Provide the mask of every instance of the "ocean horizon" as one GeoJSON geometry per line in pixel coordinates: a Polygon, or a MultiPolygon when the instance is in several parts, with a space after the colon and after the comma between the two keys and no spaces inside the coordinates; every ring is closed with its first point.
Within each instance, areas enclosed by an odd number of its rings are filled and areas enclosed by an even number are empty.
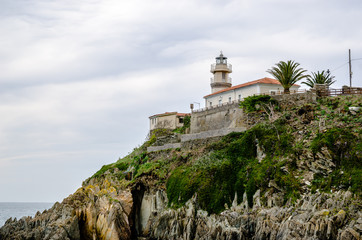
{"type": "Polygon", "coordinates": [[[54,205],[54,203],[46,202],[0,202],[0,227],[2,227],[9,218],[15,218],[19,220],[23,217],[28,216],[34,217],[37,212],[42,212],[50,208],[54,205]]]}

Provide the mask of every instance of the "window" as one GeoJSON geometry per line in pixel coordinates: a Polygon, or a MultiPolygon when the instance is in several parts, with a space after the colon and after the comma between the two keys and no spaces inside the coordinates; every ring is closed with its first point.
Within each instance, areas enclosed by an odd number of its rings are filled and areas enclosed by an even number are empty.
{"type": "Polygon", "coordinates": [[[241,101],[241,94],[238,95],[238,100],[241,101]]]}
{"type": "Polygon", "coordinates": [[[226,76],[226,73],[224,72],[222,72],[222,79],[225,83],[226,76]]]}
{"type": "Polygon", "coordinates": [[[270,90],[270,95],[276,95],[276,91],[274,90],[270,90]]]}
{"type": "Polygon", "coordinates": [[[229,103],[231,103],[231,97],[229,97],[229,103]]]}
{"type": "Polygon", "coordinates": [[[209,102],[209,106],[211,107],[212,106],[212,102],[209,102]]]}
{"type": "Polygon", "coordinates": [[[179,119],[179,123],[183,123],[184,121],[184,120],[181,116],[179,119]]]}
{"type": "Polygon", "coordinates": [[[219,105],[222,105],[222,99],[219,99],[219,105]]]}

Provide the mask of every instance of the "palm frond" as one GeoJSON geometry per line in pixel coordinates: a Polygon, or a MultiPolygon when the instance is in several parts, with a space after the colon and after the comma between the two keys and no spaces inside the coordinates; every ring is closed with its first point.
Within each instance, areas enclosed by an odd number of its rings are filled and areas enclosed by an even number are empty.
{"type": "Polygon", "coordinates": [[[331,76],[329,70],[325,71],[324,70],[320,72],[319,71],[315,72],[312,72],[312,76],[308,76],[307,78],[307,82],[302,82],[302,84],[304,84],[312,88],[313,88],[315,84],[325,84],[328,86],[332,85],[335,82],[334,77],[335,76],[331,76]]]}
{"type": "Polygon", "coordinates": [[[267,70],[267,72],[271,74],[272,76],[278,80],[283,87],[285,92],[289,92],[289,88],[297,82],[303,79],[308,77],[308,75],[303,74],[307,71],[302,68],[298,68],[300,64],[291,60],[287,61],[288,62],[281,61],[278,63],[273,67],[272,68],[267,70]]]}

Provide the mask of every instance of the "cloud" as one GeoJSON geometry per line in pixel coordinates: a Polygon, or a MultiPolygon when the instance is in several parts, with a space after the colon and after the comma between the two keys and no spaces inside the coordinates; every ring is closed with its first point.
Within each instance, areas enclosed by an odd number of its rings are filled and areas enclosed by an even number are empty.
{"type": "MultiPolygon", "coordinates": [[[[268,1],[235,0],[219,1],[215,0],[185,1],[163,0],[151,1],[139,0],[124,2],[113,0],[48,1],[42,0],[4,0],[0,12],[0,135],[0,187],[4,189],[0,201],[55,201],[71,192],[104,164],[109,163],[126,154],[143,141],[148,132],[148,116],[165,111],[189,112],[189,103],[198,102],[203,106],[203,96],[210,92],[210,65],[221,49],[233,66],[233,83],[237,84],[268,76],[265,71],[281,60],[294,59],[303,67],[311,72],[330,68],[337,79],[336,88],[349,83],[348,72],[348,48],[352,49],[352,58],[362,58],[362,30],[354,26],[362,21],[362,2],[358,0],[339,1],[287,0],[268,1]],[[32,189],[35,197],[31,197],[23,188],[32,189]],[[13,183],[8,183],[8,179],[15,179],[13,183]],[[48,193],[39,189],[50,189],[48,193]]],[[[354,59],[352,67],[355,85],[361,85],[362,61],[354,59]]]]}

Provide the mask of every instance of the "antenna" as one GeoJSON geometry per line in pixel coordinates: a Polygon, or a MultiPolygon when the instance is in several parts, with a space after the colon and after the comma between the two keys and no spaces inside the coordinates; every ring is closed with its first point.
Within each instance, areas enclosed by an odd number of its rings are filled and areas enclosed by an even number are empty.
{"type": "Polygon", "coordinates": [[[350,89],[352,86],[352,73],[351,58],[351,49],[349,49],[349,71],[350,85],[350,89]]]}

